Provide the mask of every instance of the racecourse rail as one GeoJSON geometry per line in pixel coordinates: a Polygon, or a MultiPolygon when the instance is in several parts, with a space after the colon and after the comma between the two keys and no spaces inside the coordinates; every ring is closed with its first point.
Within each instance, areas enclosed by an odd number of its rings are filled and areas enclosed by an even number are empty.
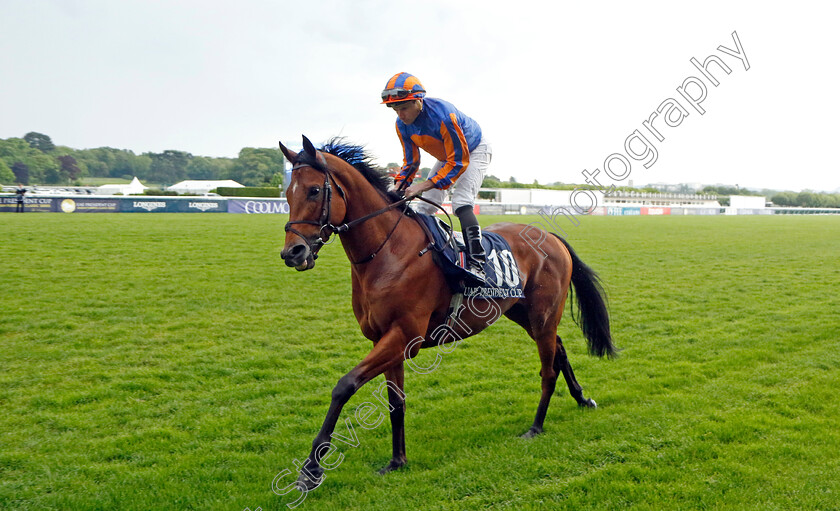
{"type": "MultiPolygon", "coordinates": [[[[289,214],[289,207],[285,198],[265,198],[188,196],[184,197],[155,196],[42,195],[30,194],[24,200],[24,212],[81,213],[228,213],[251,214],[289,214]]],[[[544,213],[552,214],[564,209],[570,214],[587,214],[603,216],[678,215],[832,214],[840,214],[840,208],[807,208],[771,207],[750,209],[725,207],[611,206],[597,206],[588,211],[578,211],[567,205],[555,205],[515,204],[478,201],[475,206],[475,213],[494,215],[516,214],[529,215],[544,213]]],[[[16,208],[16,195],[3,193],[0,197],[0,212],[14,212],[16,208]]],[[[443,208],[451,214],[451,204],[446,203],[443,208]]]]}

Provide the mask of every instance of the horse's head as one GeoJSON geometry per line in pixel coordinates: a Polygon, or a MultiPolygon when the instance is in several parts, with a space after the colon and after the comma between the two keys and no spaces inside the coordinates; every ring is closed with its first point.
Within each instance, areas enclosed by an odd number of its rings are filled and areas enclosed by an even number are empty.
{"type": "Polygon", "coordinates": [[[336,224],[340,223],[346,214],[346,203],[344,199],[344,191],[336,180],[322,152],[318,151],[304,135],[303,140],[303,151],[296,153],[287,148],[280,142],[280,149],[293,167],[291,180],[287,188],[287,199],[290,211],[290,219],[285,228],[286,233],[285,244],[281,253],[286,265],[301,271],[313,268],[319,251],[336,229],[336,224]],[[340,195],[337,201],[335,194],[340,195]]]}

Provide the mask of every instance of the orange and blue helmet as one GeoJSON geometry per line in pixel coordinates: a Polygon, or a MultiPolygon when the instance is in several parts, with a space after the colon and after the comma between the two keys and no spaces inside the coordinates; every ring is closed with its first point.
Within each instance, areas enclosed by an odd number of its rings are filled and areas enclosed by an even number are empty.
{"type": "Polygon", "coordinates": [[[409,73],[401,72],[390,78],[381,94],[382,104],[389,104],[412,100],[421,99],[425,96],[426,92],[419,79],[409,73]]]}

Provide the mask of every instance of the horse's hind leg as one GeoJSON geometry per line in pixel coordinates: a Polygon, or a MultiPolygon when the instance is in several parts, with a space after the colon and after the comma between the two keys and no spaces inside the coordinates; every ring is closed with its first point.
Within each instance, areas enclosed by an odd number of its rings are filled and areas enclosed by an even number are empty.
{"type": "Polygon", "coordinates": [[[589,398],[584,398],[582,388],[576,379],[570,364],[559,334],[556,338],[556,349],[554,361],[554,370],[558,373],[562,372],[568,386],[571,395],[577,402],[579,406],[595,408],[597,405],[595,401],[589,398]]]}
{"type": "Polygon", "coordinates": [[[556,356],[554,339],[555,335],[546,335],[536,339],[541,365],[542,392],[533,425],[526,433],[521,436],[524,438],[530,438],[543,432],[543,425],[547,412],[550,401],[555,389],[557,380],[559,374],[556,368],[556,356]]]}
{"type": "Polygon", "coordinates": [[[525,438],[531,438],[543,432],[543,425],[551,398],[554,392],[559,374],[559,368],[556,355],[556,329],[551,329],[543,325],[539,328],[545,332],[537,333],[529,317],[528,310],[520,304],[516,304],[504,313],[510,319],[525,329],[528,334],[537,344],[541,367],[540,373],[542,388],[542,392],[534,422],[530,429],[521,436],[525,438]]]}

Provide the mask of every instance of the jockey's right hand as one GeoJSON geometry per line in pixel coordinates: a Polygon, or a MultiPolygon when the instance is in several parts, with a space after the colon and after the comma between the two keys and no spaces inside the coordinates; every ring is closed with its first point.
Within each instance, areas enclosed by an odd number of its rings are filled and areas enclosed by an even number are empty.
{"type": "Polygon", "coordinates": [[[394,187],[394,191],[400,194],[400,195],[404,195],[405,190],[410,186],[409,180],[405,179],[395,180],[394,187]]]}

